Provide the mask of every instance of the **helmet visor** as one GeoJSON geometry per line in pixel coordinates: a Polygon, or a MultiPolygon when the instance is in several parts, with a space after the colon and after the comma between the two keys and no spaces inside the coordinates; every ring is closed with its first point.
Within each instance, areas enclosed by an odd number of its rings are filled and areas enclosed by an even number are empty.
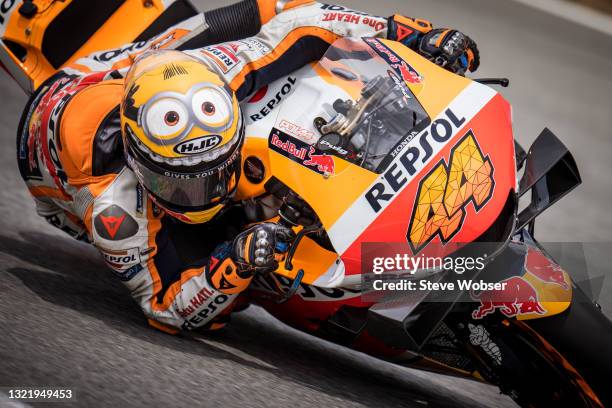
{"type": "Polygon", "coordinates": [[[241,164],[240,155],[240,144],[230,156],[216,167],[199,173],[183,173],[168,170],[150,162],[144,163],[134,157],[134,151],[129,147],[126,152],[127,159],[138,180],[155,199],[160,201],[160,205],[167,207],[171,210],[180,212],[191,211],[200,211],[212,205],[217,205],[223,203],[235,191],[240,173],[241,164]]]}

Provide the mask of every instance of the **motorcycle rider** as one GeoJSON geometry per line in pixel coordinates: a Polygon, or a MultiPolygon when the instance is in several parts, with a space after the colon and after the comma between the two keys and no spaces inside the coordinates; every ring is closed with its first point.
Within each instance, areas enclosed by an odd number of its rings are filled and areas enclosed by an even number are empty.
{"type": "Polygon", "coordinates": [[[480,62],[477,47],[470,38],[455,30],[433,28],[430,22],[395,15],[385,19],[341,7],[300,0],[246,0],[242,2],[258,11],[261,30],[253,37],[207,46],[212,41],[233,38],[225,25],[213,33],[201,14],[174,26],[139,47],[124,46],[119,51],[95,53],[74,63],[45,82],[30,99],[21,120],[18,137],[18,158],[20,171],[35,201],[38,214],[71,235],[95,245],[138,302],[152,326],[174,334],[181,329],[218,328],[240,293],[246,289],[255,273],[273,271],[278,266],[275,256],[293,236],[293,230],[273,223],[262,223],[227,238],[214,222],[231,201],[237,187],[241,169],[241,149],[245,132],[239,104],[261,87],[321,57],[335,40],[342,37],[382,37],[399,41],[438,64],[458,74],[476,70],[480,62]],[[212,252],[203,247],[199,259],[186,259],[181,246],[198,241],[176,232],[177,225],[205,225],[193,235],[208,234],[214,243],[212,252]]]}

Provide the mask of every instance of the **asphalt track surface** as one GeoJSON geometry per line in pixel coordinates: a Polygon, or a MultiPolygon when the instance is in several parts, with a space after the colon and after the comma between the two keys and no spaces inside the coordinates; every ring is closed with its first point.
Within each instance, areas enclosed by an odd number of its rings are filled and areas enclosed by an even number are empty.
{"type": "MultiPolygon", "coordinates": [[[[0,138],[7,146],[0,150],[0,365],[0,386],[63,386],[75,388],[79,403],[66,406],[157,406],[252,407],[281,406],[304,407],[454,407],[515,406],[509,398],[500,395],[494,387],[398,367],[313,338],[282,325],[254,306],[238,314],[226,331],[200,340],[170,336],[148,328],[139,310],[120,283],[107,270],[94,249],[68,239],[35,216],[33,206],[16,169],[14,140],[19,116],[26,99],[19,88],[4,75],[0,79],[0,138]]],[[[612,67],[611,37],[508,0],[383,0],[376,2],[352,1],[350,7],[382,15],[398,12],[430,19],[438,26],[457,26],[473,36],[480,44],[483,66],[478,76],[509,76],[513,85],[503,92],[514,105],[515,129],[520,141],[527,147],[543,127],[550,126],[574,153],[584,178],[584,185],[541,218],[537,232],[540,240],[612,242],[612,219],[609,215],[611,191],[612,67]]],[[[228,3],[219,1],[195,2],[206,9],[228,3]]],[[[0,392],[0,407],[11,405],[0,392]]]]}

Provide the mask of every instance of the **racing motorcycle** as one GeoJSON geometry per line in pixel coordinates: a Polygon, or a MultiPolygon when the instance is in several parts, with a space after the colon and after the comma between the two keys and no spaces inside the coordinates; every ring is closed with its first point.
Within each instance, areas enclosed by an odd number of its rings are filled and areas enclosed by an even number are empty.
{"type": "MultiPolygon", "coordinates": [[[[273,315],[293,327],[324,338],[405,365],[478,379],[494,384],[522,406],[598,407],[612,404],[607,378],[612,370],[612,324],[535,239],[535,218],[582,182],[572,154],[548,128],[542,132],[527,152],[514,140],[510,104],[488,84],[508,85],[507,80],[486,79],[475,81],[447,72],[400,44],[385,40],[367,38],[338,40],[320,61],[305,67],[254,95],[244,108],[248,121],[240,199],[265,201],[265,207],[283,223],[300,228],[287,257],[273,276],[258,276],[250,297],[273,315]],[[367,296],[366,290],[371,290],[372,257],[392,252],[420,256],[431,248],[434,254],[489,252],[484,269],[468,277],[505,284],[499,287],[444,296],[434,290],[404,291],[392,297],[367,296]]],[[[453,280],[457,271],[427,271],[426,278],[440,284],[453,280]]]]}
{"type": "MultiPolygon", "coordinates": [[[[258,91],[242,107],[247,121],[242,174],[236,198],[246,218],[279,222],[294,228],[298,234],[274,273],[257,276],[245,299],[259,305],[280,320],[299,330],[398,364],[495,384],[523,407],[600,407],[612,405],[612,391],[607,387],[612,369],[612,323],[535,239],[535,218],[582,182],[572,154],[552,132],[545,128],[527,152],[514,139],[510,104],[492,86],[508,86],[507,79],[473,80],[452,74],[396,42],[372,38],[338,40],[321,59],[258,91]],[[501,284],[478,290],[455,290],[444,296],[429,287],[416,291],[380,292],[374,283],[384,275],[372,274],[373,257],[383,254],[403,253],[415,257],[442,253],[452,259],[484,251],[488,252],[482,268],[464,274],[464,278],[501,284]]],[[[66,35],[59,28],[88,8],[81,1],[50,2],[46,13],[33,12],[29,2],[2,8],[0,62],[29,92],[60,67],[85,53],[126,43],[196,13],[187,2],[150,1],[142,24],[121,25],[106,42],[97,35],[101,26],[117,24],[133,11],[112,2],[100,2],[108,22],[99,19],[97,29],[73,38],[69,49],[51,45],[66,35]],[[16,29],[28,25],[30,33],[16,29]]],[[[428,268],[411,273],[411,278],[447,285],[457,277],[456,269],[428,268]]],[[[143,2],[125,1],[131,7],[145,7],[143,2]]]]}

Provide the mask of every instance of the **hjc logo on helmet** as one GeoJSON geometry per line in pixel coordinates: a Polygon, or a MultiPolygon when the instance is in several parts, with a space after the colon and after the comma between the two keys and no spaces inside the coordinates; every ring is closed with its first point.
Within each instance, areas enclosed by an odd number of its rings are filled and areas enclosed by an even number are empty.
{"type": "Polygon", "coordinates": [[[174,147],[174,151],[179,154],[192,155],[202,153],[212,149],[221,143],[222,139],[220,135],[210,135],[208,136],[203,136],[188,140],[178,144],[174,147]]]}

